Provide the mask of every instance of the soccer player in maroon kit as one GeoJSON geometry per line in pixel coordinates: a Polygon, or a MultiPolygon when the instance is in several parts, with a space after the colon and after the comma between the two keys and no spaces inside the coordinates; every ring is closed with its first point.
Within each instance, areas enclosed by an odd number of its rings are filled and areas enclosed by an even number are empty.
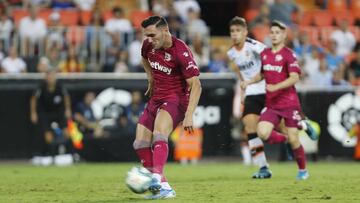
{"type": "Polygon", "coordinates": [[[275,126],[279,124],[282,118],[284,120],[287,131],[287,140],[290,144],[295,158],[297,162],[299,170],[297,177],[298,180],[304,180],[308,178],[309,174],[306,169],[306,162],[304,150],[299,140],[298,133],[299,135],[298,124],[301,119],[301,108],[295,87],[294,88],[295,83],[299,81],[299,77],[301,70],[299,66],[295,55],[291,49],[285,47],[285,42],[287,34],[286,29],[286,25],[279,21],[272,21],[270,29],[270,36],[272,43],[272,48],[265,49],[261,54],[262,68],[261,72],[249,81],[244,84],[244,86],[257,82],[264,78],[266,83],[266,96],[265,107],[262,111],[257,129],[258,135],[264,140],[271,143],[277,143],[285,141],[284,137],[279,134],[273,134],[271,133],[275,126]]]}
{"type": "Polygon", "coordinates": [[[141,25],[146,38],[143,43],[141,51],[143,65],[147,75],[148,81],[148,88],[145,94],[149,96],[150,98],[144,111],[139,120],[136,132],[136,138],[134,142],[134,148],[144,167],[153,172],[153,180],[149,188],[153,195],[147,198],[154,199],[172,198],[175,197],[175,192],[168,183],[163,172],[164,165],[166,164],[169,150],[168,145],[168,138],[170,134],[177,125],[182,122],[184,129],[191,132],[193,131],[193,114],[198,103],[201,93],[201,84],[199,78],[199,70],[193,58],[191,51],[184,42],[174,37],[170,34],[167,22],[163,17],[157,16],[151,16],[143,21],[141,25]]]}

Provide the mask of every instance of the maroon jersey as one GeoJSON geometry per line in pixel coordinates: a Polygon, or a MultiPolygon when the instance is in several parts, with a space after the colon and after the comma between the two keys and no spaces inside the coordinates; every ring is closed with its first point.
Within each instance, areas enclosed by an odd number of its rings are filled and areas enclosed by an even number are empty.
{"type": "MultiPolygon", "coordinates": [[[[274,54],[270,48],[265,49],[261,54],[262,67],[261,71],[264,77],[267,84],[276,84],[281,82],[285,80],[289,77],[290,72],[295,72],[299,74],[301,73],[295,54],[289,48],[285,47],[274,54]]],[[[282,109],[292,107],[300,107],[300,104],[295,87],[293,86],[273,92],[266,91],[266,101],[265,106],[269,108],[276,109],[282,109]]]]}
{"type": "Polygon", "coordinates": [[[192,52],[190,50],[184,42],[172,36],[172,47],[165,49],[154,49],[151,43],[146,38],[144,41],[142,46],[141,53],[143,58],[147,59],[152,69],[152,73],[154,81],[153,95],[152,99],[156,100],[168,101],[172,101],[177,103],[181,102],[188,101],[189,91],[187,86],[186,79],[190,78],[194,76],[199,76],[199,70],[193,58],[192,52]]]}

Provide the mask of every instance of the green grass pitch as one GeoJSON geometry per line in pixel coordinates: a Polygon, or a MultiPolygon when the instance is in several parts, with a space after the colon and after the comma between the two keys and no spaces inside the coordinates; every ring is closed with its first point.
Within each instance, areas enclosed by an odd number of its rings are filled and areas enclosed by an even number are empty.
{"type": "MultiPolygon", "coordinates": [[[[203,163],[193,166],[183,166],[176,164],[167,164],[166,169],[168,179],[177,193],[177,198],[170,200],[162,200],[161,202],[218,202],[222,203],[227,202],[275,203],[284,202],[296,203],[303,202],[337,202],[341,203],[354,202],[360,202],[360,164],[355,162],[331,162],[309,163],[310,179],[303,181],[295,181],[297,171],[295,162],[287,163],[271,163],[271,168],[273,172],[273,178],[265,180],[254,180],[250,178],[251,174],[256,171],[256,167],[246,167],[240,163],[217,162],[219,163],[203,163]]],[[[69,167],[37,167],[26,164],[11,164],[1,163],[0,168],[0,203],[15,203],[32,202],[36,203],[45,202],[94,203],[100,202],[107,203],[130,202],[160,202],[151,200],[145,200],[139,195],[132,193],[124,184],[125,173],[137,163],[117,164],[79,164],[69,167]]]]}

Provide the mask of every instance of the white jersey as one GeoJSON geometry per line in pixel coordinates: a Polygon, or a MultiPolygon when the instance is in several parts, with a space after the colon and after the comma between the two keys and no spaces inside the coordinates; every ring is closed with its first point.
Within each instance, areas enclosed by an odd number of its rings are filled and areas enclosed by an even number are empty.
{"type": "MultiPolygon", "coordinates": [[[[241,50],[238,50],[234,47],[228,50],[227,54],[229,59],[236,64],[239,69],[240,73],[245,81],[252,79],[257,74],[261,71],[261,63],[260,54],[266,47],[265,45],[258,41],[248,38],[247,38],[243,47],[241,50]]],[[[245,91],[245,95],[254,95],[265,94],[265,80],[261,80],[260,82],[248,85],[245,91]]]]}

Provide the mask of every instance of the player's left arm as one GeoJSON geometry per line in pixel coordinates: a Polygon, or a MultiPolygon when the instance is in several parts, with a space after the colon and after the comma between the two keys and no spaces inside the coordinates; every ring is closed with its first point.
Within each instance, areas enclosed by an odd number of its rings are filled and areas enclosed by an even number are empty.
{"type": "Polygon", "coordinates": [[[64,97],[65,114],[66,119],[70,119],[72,117],[71,106],[71,101],[70,96],[66,89],[64,87],[62,90],[64,97]]]}
{"type": "Polygon", "coordinates": [[[294,85],[298,82],[300,77],[298,72],[290,72],[289,77],[285,80],[279,83],[275,84],[268,84],[266,87],[267,90],[271,92],[272,92],[283,89],[290,87],[294,85]]]}
{"type": "Polygon", "coordinates": [[[184,120],[183,121],[183,125],[184,129],[190,132],[193,132],[193,115],[196,108],[198,104],[202,90],[201,83],[198,76],[193,76],[193,77],[186,79],[186,81],[190,90],[190,94],[189,103],[186,111],[184,120]]]}

